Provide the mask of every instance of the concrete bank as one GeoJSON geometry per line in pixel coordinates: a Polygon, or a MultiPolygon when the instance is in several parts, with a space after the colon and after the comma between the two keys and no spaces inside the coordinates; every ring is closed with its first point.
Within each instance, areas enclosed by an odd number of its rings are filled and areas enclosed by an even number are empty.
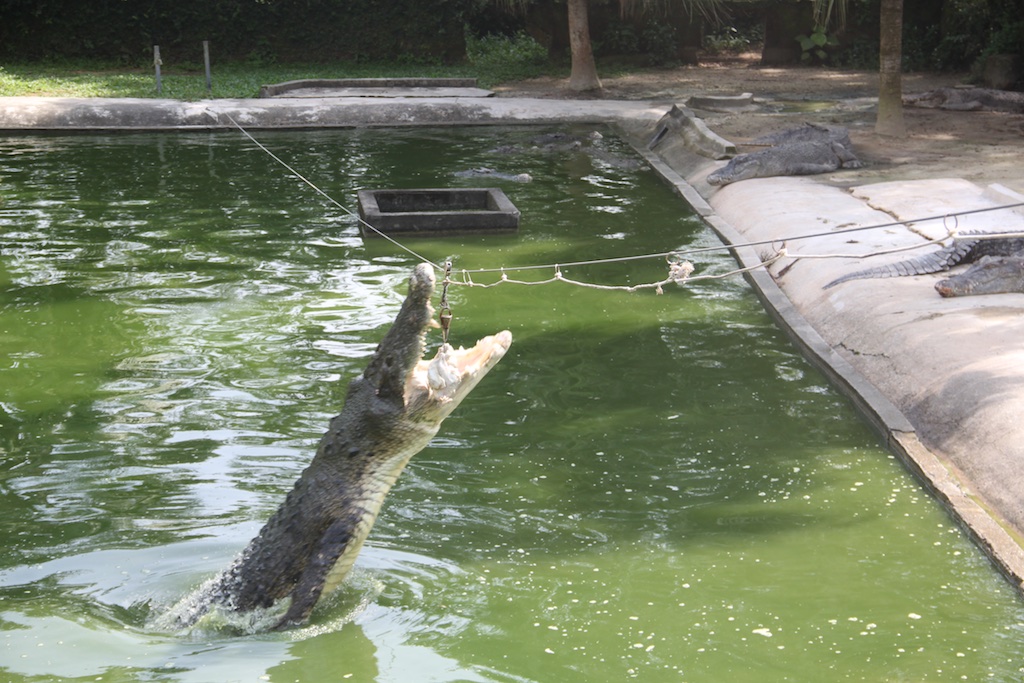
{"type": "Polygon", "coordinates": [[[209,130],[234,128],[233,120],[247,129],[317,128],[344,127],[548,123],[615,123],[623,120],[656,121],[667,107],[649,102],[619,101],[571,101],[539,99],[437,97],[384,97],[279,97],[264,99],[230,99],[189,102],[162,99],[0,97],[0,131],[209,130]]]}
{"type": "MultiPolygon", "coordinates": [[[[1024,414],[1024,294],[941,299],[932,287],[938,276],[853,281],[824,291],[823,285],[848,271],[908,257],[905,252],[863,260],[854,257],[900,246],[915,246],[946,234],[949,221],[919,219],[1024,200],[1001,186],[982,187],[954,178],[876,183],[853,188],[837,187],[828,176],[752,179],[715,189],[703,180],[735,148],[685,115],[665,125],[670,103],[598,100],[577,101],[501,98],[283,98],[256,100],[215,100],[190,103],[167,100],[26,98],[0,98],[0,131],[196,130],[233,129],[236,122],[248,129],[425,125],[604,123],[616,124],[659,173],[706,219],[744,266],[756,266],[773,246],[741,246],[751,242],[784,243],[789,257],[746,277],[766,308],[808,358],[853,400],[889,446],[940,500],[1020,592],[1024,593],[1024,428],[1017,416],[1024,414]],[[893,223],[894,217],[908,224],[854,233],[840,232],[846,228],[893,223]],[[663,134],[651,152],[647,146],[660,130],[663,134]],[[838,254],[844,258],[804,258],[838,254]]],[[[959,230],[1024,229],[1022,212],[1003,210],[959,218],[959,230]]]]}

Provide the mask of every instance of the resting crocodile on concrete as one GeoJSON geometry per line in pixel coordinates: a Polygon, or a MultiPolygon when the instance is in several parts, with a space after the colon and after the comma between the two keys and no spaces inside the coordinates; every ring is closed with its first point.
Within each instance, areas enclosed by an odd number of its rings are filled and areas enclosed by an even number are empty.
{"type": "Polygon", "coordinates": [[[1006,293],[1024,293],[1024,254],[1015,256],[1001,257],[985,256],[963,273],[959,273],[936,283],[935,288],[942,297],[952,297],[1006,293]]]}
{"type": "Polygon", "coordinates": [[[843,168],[860,168],[861,164],[852,151],[847,128],[806,124],[800,127],[766,135],[751,141],[751,145],[771,145],[766,149],[739,155],[730,160],[726,166],[709,174],[706,179],[710,185],[718,186],[752,178],[826,173],[843,168]]]}
{"type": "Polygon", "coordinates": [[[835,142],[850,150],[852,145],[847,128],[840,126],[832,126],[812,123],[808,122],[803,125],[759,136],[750,142],[751,145],[765,145],[776,146],[800,142],[835,142]]]}
{"type": "Polygon", "coordinates": [[[413,270],[405,303],[362,374],[350,383],[342,412],[332,419],[314,457],[280,507],[233,564],[158,620],[173,629],[191,626],[209,612],[237,613],[257,624],[272,622],[269,627],[279,629],[303,623],[321,598],[334,590],[346,576],[370,531],[384,499],[411,457],[426,446],[442,422],[505,354],[512,340],[508,330],[482,339],[472,348],[456,350],[444,343],[433,360],[422,360],[426,332],[434,312],[429,302],[436,283],[431,268],[424,264],[413,270]]]}
{"type": "Polygon", "coordinates": [[[945,271],[955,266],[976,262],[985,256],[1011,256],[1024,254],[1024,238],[1011,236],[998,237],[999,233],[964,233],[950,245],[916,258],[888,264],[847,274],[836,279],[824,286],[824,290],[851,280],[923,275],[945,271]],[[986,235],[985,239],[972,238],[972,235],[986,235]]]}
{"type": "Polygon", "coordinates": [[[905,104],[926,108],[935,108],[958,111],[977,111],[981,110],[1002,111],[1013,113],[1024,113],[1024,93],[976,87],[965,88],[953,87],[951,88],[941,88],[917,94],[904,95],[903,100],[905,104]]]}

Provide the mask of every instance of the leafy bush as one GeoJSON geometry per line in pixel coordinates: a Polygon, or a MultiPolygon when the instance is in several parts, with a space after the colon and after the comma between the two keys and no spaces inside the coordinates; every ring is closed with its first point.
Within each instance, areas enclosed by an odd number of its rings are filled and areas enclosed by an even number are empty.
{"type": "Polygon", "coordinates": [[[674,64],[678,59],[678,52],[675,29],[672,25],[657,23],[646,26],[641,34],[641,43],[643,51],[649,56],[651,64],[660,66],[674,64]]]}
{"type": "Polygon", "coordinates": [[[632,25],[623,23],[616,23],[608,27],[601,36],[600,42],[595,42],[594,48],[596,53],[604,55],[631,55],[639,52],[639,40],[632,25]]]}
{"type": "Polygon", "coordinates": [[[733,26],[721,26],[719,31],[705,36],[703,43],[704,49],[711,54],[739,53],[752,49],[755,39],[750,36],[742,34],[739,29],[733,26]]]}
{"type": "Polygon", "coordinates": [[[59,57],[138,61],[156,43],[173,59],[195,61],[203,40],[209,40],[217,59],[246,59],[260,65],[278,62],[353,60],[392,60],[399,55],[433,59],[452,64],[463,60],[463,21],[474,0],[394,0],[386,3],[373,0],[183,0],[165,3],[112,0],[87,4],[90,11],[83,11],[81,0],[4,0],[0,5],[0,60],[52,60],[59,57]]]}
{"type": "Polygon", "coordinates": [[[834,66],[865,70],[879,70],[879,45],[877,39],[862,39],[844,45],[843,49],[830,56],[830,63],[834,66]]]}
{"type": "Polygon", "coordinates": [[[1005,23],[993,33],[989,42],[980,55],[984,57],[996,54],[1019,54],[1024,48],[1022,44],[1022,36],[1024,36],[1024,21],[1018,20],[1011,23],[1005,23]]]}
{"type": "Polygon", "coordinates": [[[543,73],[548,63],[548,55],[547,50],[527,34],[521,32],[513,36],[488,35],[481,37],[466,36],[466,51],[468,60],[475,69],[483,84],[534,77],[543,73]]]}
{"type": "Polygon", "coordinates": [[[839,42],[834,35],[829,35],[824,27],[820,26],[811,31],[810,35],[802,34],[794,38],[799,42],[801,49],[801,61],[806,64],[823,64],[829,61],[829,48],[837,47],[839,42]]]}
{"type": "MultiPolygon", "coordinates": [[[[912,31],[904,31],[902,46],[902,66],[905,71],[913,71],[930,70],[935,68],[933,52],[935,46],[939,41],[940,30],[938,26],[927,26],[924,30],[912,31]]],[[[877,66],[878,62],[877,50],[879,45],[875,44],[874,48],[876,52],[873,66],[877,66]]]]}
{"type": "Polygon", "coordinates": [[[945,6],[947,16],[944,22],[944,33],[933,49],[932,58],[935,67],[942,69],[961,69],[969,67],[978,57],[985,48],[991,33],[990,29],[992,20],[989,3],[985,0],[950,0],[945,6]]]}

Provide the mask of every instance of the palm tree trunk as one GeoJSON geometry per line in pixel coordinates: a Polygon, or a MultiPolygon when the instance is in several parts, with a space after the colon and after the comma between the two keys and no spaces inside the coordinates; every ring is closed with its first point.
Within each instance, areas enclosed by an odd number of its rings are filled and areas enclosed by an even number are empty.
{"type": "Polygon", "coordinates": [[[881,0],[880,31],[880,65],[879,102],[875,129],[878,134],[892,136],[905,136],[906,132],[903,116],[901,70],[902,52],[901,40],[902,30],[903,0],[881,0]]]}
{"type": "Polygon", "coordinates": [[[587,91],[600,90],[602,86],[598,77],[590,38],[587,5],[587,0],[568,0],[568,22],[571,56],[571,73],[569,81],[569,89],[576,91],[587,91]]]}

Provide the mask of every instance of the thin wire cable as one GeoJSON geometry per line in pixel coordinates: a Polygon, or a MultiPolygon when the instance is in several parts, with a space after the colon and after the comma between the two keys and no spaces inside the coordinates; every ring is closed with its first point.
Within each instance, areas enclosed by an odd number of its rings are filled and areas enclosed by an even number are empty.
{"type": "Polygon", "coordinates": [[[295,176],[335,206],[371,230],[378,235],[409,254],[439,271],[444,271],[444,267],[433,262],[374,227],[328,194],[271,151],[248,132],[229,114],[224,111],[223,115],[242,133],[259,148],[284,167],[295,176]]]}
{"type": "MultiPolygon", "coordinates": [[[[788,254],[794,261],[805,259],[831,259],[835,258],[854,259],[865,259],[885,255],[907,251],[912,251],[940,243],[945,240],[958,238],[955,230],[948,231],[947,235],[906,246],[883,249],[872,252],[859,254],[847,253],[809,254],[808,253],[788,254]]],[[[1012,236],[1000,234],[997,237],[1012,236]]]]}
{"type": "Polygon", "coordinates": [[[559,282],[582,287],[607,291],[619,291],[634,292],[645,289],[655,289],[657,294],[663,294],[663,287],[673,283],[682,286],[701,280],[721,279],[767,267],[788,255],[784,247],[766,260],[751,266],[732,270],[725,273],[690,276],[695,267],[688,261],[669,262],[669,276],[661,281],[635,285],[606,285],[585,282],[567,278],[557,266],[553,277],[544,280],[530,281],[509,279],[504,272],[499,280],[489,283],[478,283],[472,280],[469,270],[460,271],[462,281],[453,280],[452,284],[488,289],[503,284],[513,284],[529,286],[544,285],[559,282]]]}
{"type": "MultiPolygon", "coordinates": [[[[469,269],[461,272],[476,274],[516,272],[534,270],[549,270],[560,266],[565,267],[632,261],[656,258],[664,258],[674,255],[688,256],[695,254],[744,248],[845,234],[855,232],[899,226],[936,220],[947,220],[951,217],[955,217],[991,211],[1010,209],[1024,206],[1024,202],[969,210],[952,213],[906,220],[899,220],[890,222],[801,235],[690,249],[678,249],[670,251],[583,261],[507,267],[469,269]]],[[[989,236],[972,235],[960,238],[954,231],[946,237],[906,248],[911,249],[926,246],[950,237],[964,239],[997,239],[1017,236],[1017,233],[994,233],[989,236]]],[[[836,257],[859,258],[855,255],[837,255],[836,257]]]]}
{"type": "MultiPolygon", "coordinates": [[[[1024,207],[1024,201],[992,207],[986,207],[944,214],[793,236],[697,248],[569,262],[493,268],[459,269],[463,281],[445,279],[449,284],[489,288],[504,283],[527,285],[538,285],[559,282],[606,290],[629,291],[652,288],[661,293],[663,286],[673,282],[680,284],[705,279],[717,279],[769,266],[786,256],[795,260],[815,258],[850,258],[857,259],[912,250],[935,244],[947,239],[961,239],[982,240],[1024,237],[1024,233],[1018,232],[960,235],[956,228],[949,229],[946,236],[909,246],[863,254],[789,254],[784,246],[760,264],[719,275],[682,276],[672,269],[679,264],[670,264],[670,276],[662,281],[639,285],[603,285],[578,281],[565,277],[561,272],[561,268],[636,261],[656,258],[677,259],[689,255],[787,243],[791,241],[803,240],[940,220],[986,212],[1024,207]],[[554,276],[544,280],[530,281],[508,279],[507,273],[552,269],[556,272],[554,276]],[[501,279],[488,284],[472,282],[472,274],[501,273],[501,279]]],[[[320,188],[275,154],[247,131],[230,114],[223,112],[224,116],[255,145],[329,202],[390,243],[440,272],[450,273],[450,267],[437,264],[371,225],[320,188]]]]}

